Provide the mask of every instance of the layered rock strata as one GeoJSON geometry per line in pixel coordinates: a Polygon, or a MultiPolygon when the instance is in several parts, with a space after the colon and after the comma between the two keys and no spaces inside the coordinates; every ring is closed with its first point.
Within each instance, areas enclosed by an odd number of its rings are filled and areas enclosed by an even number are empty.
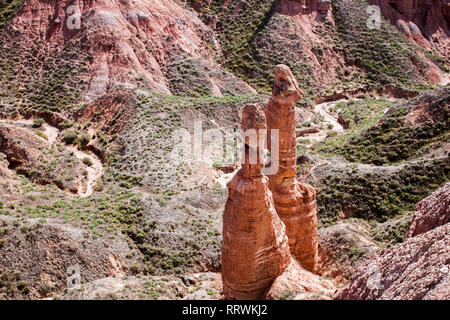
{"type": "Polygon", "coordinates": [[[446,224],[450,222],[450,183],[446,183],[444,186],[437,190],[428,197],[418,203],[415,209],[413,220],[406,236],[408,238],[427,232],[439,226],[446,224]]]}
{"type": "Polygon", "coordinates": [[[384,17],[389,20],[394,24],[410,39],[426,49],[437,49],[441,55],[448,59],[450,58],[450,43],[449,39],[450,31],[449,27],[450,23],[450,3],[445,0],[420,0],[416,1],[410,0],[403,1],[395,0],[369,0],[370,4],[379,6],[384,17]]]}
{"type": "Polygon", "coordinates": [[[450,300],[450,274],[449,270],[450,258],[450,252],[448,244],[450,243],[449,198],[450,182],[445,185],[417,204],[412,224],[407,233],[406,241],[388,249],[384,249],[365,261],[354,273],[351,282],[347,287],[336,292],[334,299],[355,300],[390,300],[394,299],[407,300],[450,300]]]}
{"type": "MultiPolygon", "coordinates": [[[[251,143],[252,139],[245,139],[245,162],[242,167],[228,184],[228,196],[223,217],[222,277],[224,294],[227,299],[259,299],[263,297],[265,291],[276,278],[286,269],[290,262],[290,255],[287,237],[285,231],[285,227],[275,211],[267,177],[262,174],[263,160],[259,155],[261,146],[254,147],[251,143]],[[250,160],[251,151],[257,153],[257,162],[252,164],[250,160]]],[[[244,108],[242,126],[243,130],[265,128],[264,113],[258,106],[250,105],[244,108]]]]}
{"type": "Polygon", "coordinates": [[[405,300],[450,300],[450,275],[449,271],[450,257],[448,246],[450,239],[450,225],[448,223],[427,232],[416,236],[387,250],[383,250],[368,260],[356,270],[349,286],[338,291],[334,298],[346,300],[390,300],[394,299],[405,300]]]}
{"type": "MultiPolygon", "coordinates": [[[[273,196],[276,211],[286,226],[291,253],[310,271],[316,273],[318,264],[318,244],[316,202],[317,190],[309,185],[299,183],[296,179],[296,162],[297,158],[296,143],[296,132],[295,105],[301,98],[299,87],[290,69],[284,65],[278,65],[276,71],[272,96],[266,108],[266,116],[268,137],[272,135],[272,130],[278,130],[279,138],[279,155],[272,154],[272,161],[276,161],[277,156],[279,163],[279,169],[277,173],[269,176],[270,186],[273,196]]],[[[268,149],[272,151],[272,143],[270,137],[268,143],[268,149]]]]}

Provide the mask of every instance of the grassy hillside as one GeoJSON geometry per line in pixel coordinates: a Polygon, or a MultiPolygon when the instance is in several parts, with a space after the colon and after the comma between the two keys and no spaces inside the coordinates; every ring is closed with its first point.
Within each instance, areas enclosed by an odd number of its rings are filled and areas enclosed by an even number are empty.
{"type": "Polygon", "coordinates": [[[24,2],[26,0],[0,0],[0,29],[2,29],[5,24],[15,15],[20,8],[24,2]]]}
{"type": "Polygon", "coordinates": [[[333,138],[316,147],[317,151],[323,154],[342,155],[349,161],[367,163],[379,165],[392,163],[412,158],[419,151],[431,145],[449,141],[450,121],[448,117],[450,102],[450,86],[430,92],[406,102],[396,104],[381,118],[389,103],[377,101],[354,102],[338,105],[342,112],[341,116],[350,123],[350,131],[345,135],[333,138]],[[411,124],[406,118],[414,109],[416,113],[426,113],[430,118],[417,125],[411,124]],[[421,105],[427,108],[421,109],[421,105]]]}
{"type": "MultiPolygon", "coordinates": [[[[280,1],[231,1],[226,3],[222,0],[205,1],[199,0],[190,0],[191,6],[198,11],[203,21],[215,30],[221,42],[223,54],[222,61],[227,68],[260,91],[269,91],[271,87],[271,73],[276,64],[283,63],[289,66],[298,79],[306,97],[303,103],[310,104],[316,96],[329,94],[336,90],[340,91],[355,87],[379,88],[389,83],[401,87],[407,87],[413,89],[421,89],[424,85],[419,85],[423,80],[428,68],[428,62],[424,61],[424,56],[439,56],[435,53],[426,52],[421,48],[413,44],[400,33],[396,27],[383,19],[380,29],[369,29],[366,24],[370,14],[366,12],[368,1],[348,0],[332,1],[333,17],[336,27],[329,18],[311,25],[314,36],[310,37],[307,30],[300,26],[306,19],[302,20],[298,17],[280,14],[280,1]],[[336,82],[325,85],[321,75],[318,79],[317,74],[334,58],[342,59],[348,67],[357,68],[358,72],[351,72],[334,61],[336,69],[329,75],[336,82]]],[[[433,58],[443,69],[447,68],[440,58],[433,58]]]]}

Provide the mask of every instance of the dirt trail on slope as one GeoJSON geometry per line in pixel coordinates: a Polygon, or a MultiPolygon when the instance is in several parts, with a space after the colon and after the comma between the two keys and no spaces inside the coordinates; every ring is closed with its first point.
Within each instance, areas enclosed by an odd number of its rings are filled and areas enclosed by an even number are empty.
{"type": "Polygon", "coordinates": [[[86,169],[88,173],[86,177],[87,180],[82,182],[78,187],[78,194],[82,197],[87,197],[93,194],[95,185],[98,179],[100,179],[104,172],[104,169],[102,164],[98,157],[92,153],[83,151],[81,151],[74,146],[68,146],[67,149],[73,152],[77,159],[81,161],[86,158],[90,159],[93,164],[87,167],[86,169]]]}
{"type": "Polygon", "coordinates": [[[318,133],[306,134],[298,139],[304,138],[309,139],[310,143],[305,146],[310,147],[315,143],[325,140],[330,131],[344,132],[344,128],[343,128],[329,111],[330,108],[341,100],[337,100],[339,101],[327,102],[315,105],[315,109],[316,113],[324,118],[321,123],[324,128],[326,128],[330,125],[333,127],[330,129],[321,129],[318,133]]]}
{"type": "MultiPolygon", "coordinates": [[[[93,153],[80,150],[75,146],[65,146],[67,150],[72,151],[75,157],[81,161],[86,158],[90,159],[92,163],[92,166],[87,166],[86,170],[88,173],[86,177],[82,182],[78,184],[78,195],[81,197],[87,197],[93,194],[95,185],[102,176],[104,172],[104,168],[102,163],[98,157],[93,153]]],[[[46,124],[42,124],[42,131],[48,139],[36,135],[34,130],[32,129],[33,121],[32,119],[25,120],[24,118],[20,120],[0,120],[0,124],[9,127],[17,127],[25,130],[31,133],[43,141],[52,146],[56,143],[59,132],[58,128],[46,124]]]]}

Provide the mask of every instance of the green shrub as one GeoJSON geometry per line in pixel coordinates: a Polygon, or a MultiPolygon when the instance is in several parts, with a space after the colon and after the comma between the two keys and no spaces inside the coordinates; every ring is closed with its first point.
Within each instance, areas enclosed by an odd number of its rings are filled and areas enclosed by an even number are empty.
{"type": "Polygon", "coordinates": [[[91,167],[93,164],[93,162],[90,158],[86,157],[83,159],[83,163],[87,166],[91,167]]]}
{"type": "Polygon", "coordinates": [[[63,140],[66,144],[73,144],[78,140],[78,136],[76,132],[72,130],[68,130],[64,135],[63,140]]]}
{"type": "Polygon", "coordinates": [[[42,125],[43,124],[46,122],[45,120],[41,118],[38,118],[34,120],[33,123],[33,128],[40,128],[42,125]]]}
{"type": "Polygon", "coordinates": [[[85,147],[89,142],[91,138],[89,134],[85,133],[83,133],[79,138],[79,142],[81,147],[85,147]]]}

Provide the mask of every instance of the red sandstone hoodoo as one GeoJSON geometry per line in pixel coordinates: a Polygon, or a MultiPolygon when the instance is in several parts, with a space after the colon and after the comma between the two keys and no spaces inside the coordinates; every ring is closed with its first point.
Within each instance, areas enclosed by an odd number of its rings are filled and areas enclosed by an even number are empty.
{"type": "MultiPolygon", "coordinates": [[[[225,297],[231,299],[261,299],[265,291],[276,278],[283,273],[291,261],[287,237],[285,231],[285,227],[275,211],[267,177],[262,174],[263,161],[257,149],[257,164],[250,164],[249,158],[251,150],[247,140],[245,146],[245,162],[242,167],[228,184],[229,193],[223,217],[222,279],[225,297]]],[[[250,129],[265,129],[264,114],[260,107],[255,105],[250,105],[244,108],[242,119],[242,127],[244,131],[250,129]]]]}
{"type": "MultiPolygon", "coordinates": [[[[316,189],[308,185],[298,183],[295,177],[296,164],[295,106],[301,95],[296,81],[288,66],[277,65],[272,98],[267,106],[265,114],[257,104],[244,107],[242,118],[242,130],[256,129],[257,148],[253,150],[249,139],[245,138],[245,160],[243,166],[228,184],[228,197],[223,217],[222,280],[225,297],[231,299],[261,299],[268,291],[277,291],[271,286],[278,278],[282,288],[287,282],[288,287],[297,287],[301,281],[298,279],[303,271],[298,262],[313,273],[317,272],[318,254],[318,246],[316,204],[316,189]],[[279,171],[268,179],[262,172],[264,162],[261,150],[265,147],[260,145],[259,130],[266,128],[266,114],[269,138],[273,129],[279,129],[279,155],[273,154],[271,159],[279,158],[279,171]],[[250,155],[253,151],[256,156],[257,164],[251,164],[250,155]]],[[[271,140],[267,138],[269,151],[271,147],[271,140]]]]}
{"type": "MultiPolygon", "coordinates": [[[[296,161],[297,157],[296,144],[296,132],[295,105],[302,98],[297,82],[290,69],[284,65],[277,65],[272,96],[266,108],[267,129],[269,138],[272,130],[279,129],[279,169],[277,173],[269,177],[270,181],[270,188],[272,192],[276,211],[286,226],[291,253],[309,270],[314,273],[317,271],[318,259],[318,245],[316,203],[317,190],[309,185],[299,183],[296,179],[296,161]]],[[[268,138],[268,150],[271,151],[271,142],[268,138]]]]}

